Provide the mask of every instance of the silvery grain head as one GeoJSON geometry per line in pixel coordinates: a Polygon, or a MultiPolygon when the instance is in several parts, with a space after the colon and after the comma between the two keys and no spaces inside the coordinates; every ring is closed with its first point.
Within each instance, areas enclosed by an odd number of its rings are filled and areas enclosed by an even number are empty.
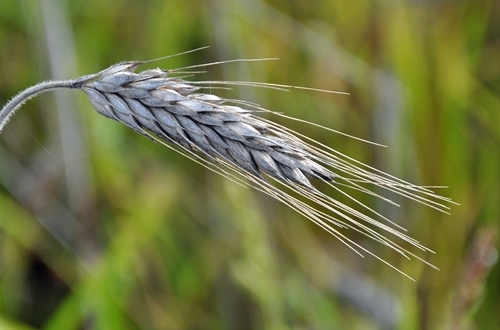
{"type": "MultiPolygon", "coordinates": [[[[98,73],[67,81],[45,82],[29,88],[12,99],[0,112],[0,132],[15,111],[28,99],[44,91],[59,88],[82,89],[98,113],[123,124],[140,134],[157,141],[200,163],[223,176],[261,191],[289,206],[324,229],[354,250],[372,253],[348,238],[341,230],[350,229],[364,234],[407,257],[415,255],[398,245],[396,238],[409,243],[422,250],[429,250],[403,232],[401,228],[380,214],[351,197],[347,189],[354,189],[390,201],[374,192],[375,186],[403,196],[444,212],[449,208],[442,203],[452,202],[427,188],[409,183],[372,168],[283,126],[258,116],[258,112],[269,111],[251,103],[225,99],[212,94],[202,93],[200,86],[207,83],[214,84],[222,82],[189,81],[174,76],[175,70],[153,69],[135,72],[143,62],[131,61],[116,64],[98,73]],[[353,200],[359,207],[353,208],[315,188],[316,181],[322,181],[338,192],[353,200]]],[[[276,88],[291,87],[271,84],[238,83],[276,88]]]]}

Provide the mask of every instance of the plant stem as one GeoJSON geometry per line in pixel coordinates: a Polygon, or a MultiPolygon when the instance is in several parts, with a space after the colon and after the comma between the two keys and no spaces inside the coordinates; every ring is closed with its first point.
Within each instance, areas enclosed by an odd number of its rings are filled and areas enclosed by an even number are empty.
{"type": "Polygon", "coordinates": [[[0,112],[0,134],[6,125],[11,117],[25,102],[34,97],[44,92],[56,89],[67,88],[75,88],[75,80],[67,80],[63,81],[50,81],[42,82],[26,89],[18,94],[14,97],[4,106],[0,112]]]}

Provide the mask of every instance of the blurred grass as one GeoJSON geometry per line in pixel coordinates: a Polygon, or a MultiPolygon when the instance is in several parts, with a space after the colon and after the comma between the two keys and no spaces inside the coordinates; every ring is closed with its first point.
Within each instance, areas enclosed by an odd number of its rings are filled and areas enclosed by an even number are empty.
{"type": "Polygon", "coordinates": [[[70,33],[72,43],[51,51],[77,63],[76,74],[63,70],[67,78],[98,71],[121,60],[154,58],[206,45],[212,48],[153,64],[166,68],[235,58],[280,57],[279,61],[214,67],[197,79],[249,80],[288,84],[352,92],[350,97],[298,91],[288,93],[239,87],[222,95],[257,102],[268,108],[390,146],[380,149],[296,122],[272,118],[350,156],[421,185],[449,185],[442,193],[460,203],[448,216],[404,200],[398,210],[359,195],[362,200],[409,229],[409,234],[437,252],[423,257],[442,269],[438,272],[414,260],[409,261],[351,232],[347,235],[417,279],[415,284],[373,258],[360,258],[330,236],[274,200],[221,178],[175,153],[97,115],[82,95],[60,110],[76,112],[78,118],[71,122],[57,115],[52,94],[27,103],[2,134],[0,145],[0,327],[7,329],[41,328],[50,329],[321,329],[340,328],[365,329],[437,329],[460,328],[499,329],[500,270],[494,259],[498,244],[495,238],[500,226],[500,8],[497,1],[315,1],[153,1],[29,1],[3,0],[0,18],[0,104],[4,104],[15,93],[42,80],[51,79],[47,25],[56,21],[57,11],[41,11],[48,4],[58,8],[67,25],[57,27],[70,33]],[[61,126],[80,139],[70,156],[61,145],[61,126]]]}

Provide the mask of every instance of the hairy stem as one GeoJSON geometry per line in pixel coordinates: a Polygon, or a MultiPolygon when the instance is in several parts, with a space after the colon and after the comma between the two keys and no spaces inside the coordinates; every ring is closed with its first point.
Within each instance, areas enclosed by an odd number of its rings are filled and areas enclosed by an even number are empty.
{"type": "Polygon", "coordinates": [[[11,117],[15,112],[18,109],[27,101],[32,98],[44,92],[56,89],[67,88],[75,88],[75,80],[66,80],[64,81],[50,81],[42,82],[38,84],[28,88],[18,94],[14,97],[4,106],[0,112],[0,134],[6,125],[11,117]]]}

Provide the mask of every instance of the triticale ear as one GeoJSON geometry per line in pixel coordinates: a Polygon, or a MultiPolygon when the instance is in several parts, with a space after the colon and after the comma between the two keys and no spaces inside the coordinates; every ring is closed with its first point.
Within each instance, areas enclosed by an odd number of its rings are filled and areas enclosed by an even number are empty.
{"type": "MultiPolygon", "coordinates": [[[[98,73],[67,81],[45,82],[29,88],[12,99],[0,112],[0,132],[12,115],[27,99],[49,90],[60,88],[82,89],[97,112],[171,148],[224,176],[255,188],[284,203],[335,236],[358,253],[372,253],[348,238],[343,230],[351,229],[363,234],[405,256],[416,256],[399,245],[398,240],[404,241],[424,251],[431,251],[402,232],[402,228],[350,196],[346,187],[372,195],[394,204],[390,200],[375,193],[373,188],[382,189],[408,198],[443,212],[447,212],[450,199],[438,195],[428,188],[412,184],[371,168],[311,139],[274,122],[257,116],[259,112],[272,112],[252,103],[238,100],[228,100],[212,94],[200,93],[203,84],[216,85],[242,85],[277,89],[296,88],[300,87],[251,82],[189,81],[169,75],[182,69],[167,70],[155,69],[135,73],[136,69],[145,62],[129,61],[116,64],[98,73]],[[333,194],[329,195],[314,187],[316,181],[322,181],[332,188],[333,194]],[[364,213],[339,201],[338,196],[346,196],[354,201],[364,213]],[[278,185],[271,183],[269,179],[274,180],[278,185]]],[[[195,65],[188,68],[215,64],[211,63],[203,65],[195,65]]]]}

